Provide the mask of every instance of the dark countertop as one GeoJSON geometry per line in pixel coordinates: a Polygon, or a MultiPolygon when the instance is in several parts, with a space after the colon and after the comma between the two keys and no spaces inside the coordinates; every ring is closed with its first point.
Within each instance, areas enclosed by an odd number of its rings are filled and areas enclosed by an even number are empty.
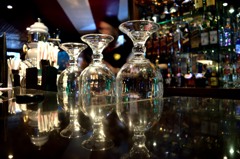
{"type": "Polygon", "coordinates": [[[240,89],[232,88],[209,88],[185,87],[165,87],[164,91],[164,95],[167,96],[183,96],[200,97],[210,97],[217,98],[234,99],[240,99],[240,89]]]}
{"type": "MultiPolygon", "coordinates": [[[[147,138],[146,145],[149,150],[159,158],[164,159],[225,159],[224,157],[231,159],[240,158],[240,100],[208,97],[199,97],[174,96],[170,97],[165,97],[163,110],[160,121],[152,128],[145,133],[147,138]]],[[[8,101],[4,101],[0,106],[0,159],[10,159],[12,154],[13,159],[105,159],[118,159],[124,154],[128,152],[132,144],[131,133],[124,127],[120,124],[115,113],[109,116],[105,123],[105,129],[106,135],[114,141],[115,145],[112,149],[106,151],[92,152],[81,147],[82,141],[89,137],[91,131],[84,136],[76,139],[69,139],[61,137],[59,133],[68,123],[68,115],[58,103],[56,92],[48,92],[29,90],[25,90],[20,93],[41,93],[46,96],[43,103],[36,105],[17,105],[14,101],[14,97],[8,101]],[[35,117],[41,117],[45,115],[49,117],[48,124],[49,131],[46,135],[45,142],[42,146],[36,146],[30,139],[32,134],[36,133],[37,130],[31,120],[35,117]]],[[[80,114],[79,120],[83,127],[90,129],[91,125],[88,119],[80,114]]],[[[15,89],[15,93],[19,92],[15,89]]]]}

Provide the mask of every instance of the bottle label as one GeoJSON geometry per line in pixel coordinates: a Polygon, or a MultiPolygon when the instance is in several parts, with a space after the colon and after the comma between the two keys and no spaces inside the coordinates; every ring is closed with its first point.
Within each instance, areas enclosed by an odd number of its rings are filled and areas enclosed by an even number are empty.
{"type": "Polygon", "coordinates": [[[239,76],[240,72],[240,65],[237,69],[236,67],[236,72],[239,76]]]}
{"type": "Polygon", "coordinates": [[[211,77],[210,80],[210,85],[213,86],[218,86],[218,79],[215,77],[211,77]]]}
{"type": "Polygon", "coordinates": [[[181,38],[181,33],[179,32],[175,32],[174,37],[174,42],[176,42],[180,40],[181,38]]]}
{"type": "Polygon", "coordinates": [[[236,49],[235,47],[236,53],[240,54],[240,44],[236,44],[236,49]]]}
{"type": "Polygon", "coordinates": [[[218,40],[218,37],[217,32],[218,31],[214,30],[209,32],[210,34],[210,44],[217,44],[218,40]]]}
{"type": "Polygon", "coordinates": [[[203,3],[202,0],[194,0],[196,10],[197,9],[202,8],[203,7],[203,3]]]}
{"type": "Polygon", "coordinates": [[[230,46],[232,42],[231,41],[231,30],[230,29],[226,29],[223,35],[223,37],[224,43],[223,41],[224,45],[225,46],[230,46]]]}
{"type": "Polygon", "coordinates": [[[201,42],[201,39],[199,30],[195,29],[195,31],[194,29],[191,35],[190,40],[191,48],[198,48],[201,42]]]}
{"type": "Polygon", "coordinates": [[[201,34],[201,45],[205,46],[209,44],[209,39],[208,32],[204,32],[202,33],[201,34]]]}
{"type": "Polygon", "coordinates": [[[207,6],[214,6],[215,4],[215,0],[207,0],[206,3],[207,6]]]}
{"type": "Polygon", "coordinates": [[[225,67],[224,72],[225,75],[229,75],[231,72],[230,68],[229,67],[225,67]]]}

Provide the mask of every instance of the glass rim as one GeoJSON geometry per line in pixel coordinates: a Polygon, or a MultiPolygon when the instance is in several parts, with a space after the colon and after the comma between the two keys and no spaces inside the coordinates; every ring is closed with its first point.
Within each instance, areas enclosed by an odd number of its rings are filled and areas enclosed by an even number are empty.
{"type": "Polygon", "coordinates": [[[111,38],[112,41],[114,38],[113,36],[108,34],[94,33],[88,33],[90,34],[86,34],[81,36],[81,40],[85,41],[84,40],[84,38],[88,37],[89,35],[89,37],[92,36],[92,37],[97,36],[102,36],[111,38]]]}
{"type": "Polygon", "coordinates": [[[156,25],[156,27],[157,25],[159,29],[160,27],[161,26],[157,23],[153,21],[149,20],[128,20],[124,22],[122,22],[119,26],[119,27],[127,23],[133,22],[131,23],[138,22],[149,22],[156,25]]]}
{"type": "Polygon", "coordinates": [[[88,46],[84,43],[78,42],[63,42],[65,43],[61,43],[60,46],[72,45],[79,46],[83,46],[87,47],[88,46]]]}

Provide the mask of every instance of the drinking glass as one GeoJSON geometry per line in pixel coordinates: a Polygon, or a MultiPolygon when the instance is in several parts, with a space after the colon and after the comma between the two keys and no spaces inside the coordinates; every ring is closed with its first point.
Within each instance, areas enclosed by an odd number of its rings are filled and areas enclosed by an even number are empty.
{"type": "Polygon", "coordinates": [[[160,100],[163,96],[163,89],[162,76],[160,70],[152,64],[149,60],[145,58],[146,47],[145,46],[146,40],[150,37],[152,33],[158,31],[159,25],[151,21],[145,20],[133,20],[122,23],[119,28],[122,32],[129,36],[133,43],[133,50],[132,48],[133,57],[126,63],[125,63],[117,74],[116,81],[117,110],[118,115],[121,120],[132,130],[134,135],[133,137],[134,145],[131,150],[129,155],[124,156],[127,158],[150,158],[151,156],[146,147],[144,143],[145,141],[145,137],[144,133],[151,123],[158,120],[160,111],[159,105],[155,105],[155,100],[160,100]],[[132,102],[132,104],[124,104],[124,102],[132,102]]]}
{"type": "Polygon", "coordinates": [[[156,158],[156,156],[150,152],[149,151],[145,145],[146,139],[146,137],[144,133],[155,125],[157,124],[157,123],[160,119],[163,108],[163,99],[165,98],[148,98],[144,99],[130,100],[125,97],[123,97],[119,100],[118,101],[116,110],[120,120],[129,128],[129,130],[133,132],[133,138],[132,136],[133,144],[133,145],[128,154],[123,154],[122,159],[152,158],[156,158]]]}
{"type": "Polygon", "coordinates": [[[79,122],[80,108],[79,110],[78,101],[78,94],[76,94],[72,95],[64,96],[63,102],[62,102],[64,106],[64,111],[68,113],[69,113],[69,124],[62,130],[61,130],[60,134],[62,137],[69,138],[78,138],[86,134],[87,132],[87,130],[82,127],[81,126],[79,122]]]}
{"type": "Polygon", "coordinates": [[[79,104],[78,94],[79,90],[78,83],[78,79],[82,70],[81,69],[77,64],[77,59],[80,54],[83,50],[87,48],[87,45],[83,43],[67,42],[69,43],[64,43],[60,44],[60,48],[67,52],[70,58],[69,62],[69,66],[64,70],[61,73],[58,79],[58,97],[59,103],[62,103],[62,107],[63,107],[65,111],[69,113],[69,122],[68,126],[61,131],[60,134],[62,137],[71,138],[77,138],[85,134],[86,130],[81,127],[79,123],[78,117],[79,113],[79,108],[78,104],[79,104]]]}
{"type": "Polygon", "coordinates": [[[104,133],[102,120],[107,116],[114,110],[113,103],[115,103],[115,78],[114,74],[110,70],[102,61],[103,56],[102,53],[103,49],[113,40],[112,36],[105,34],[87,34],[81,37],[82,41],[86,42],[91,48],[93,52],[92,58],[92,63],[87,67],[83,70],[80,76],[80,105],[81,109],[84,114],[90,117],[93,122],[93,132],[91,136],[87,140],[83,141],[82,146],[86,149],[93,151],[99,151],[108,149],[113,147],[114,145],[111,139],[107,138],[104,133]]]}
{"type": "Polygon", "coordinates": [[[82,70],[81,67],[78,67],[77,62],[78,57],[81,53],[81,52],[87,48],[87,45],[83,43],[69,42],[65,43],[60,44],[60,48],[64,50],[69,56],[69,65],[66,69],[62,71],[58,79],[58,85],[57,83],[58,88],[58,92],[70,94],[78,93],[79,90],[78,85],[78,79],[82,70]]]}

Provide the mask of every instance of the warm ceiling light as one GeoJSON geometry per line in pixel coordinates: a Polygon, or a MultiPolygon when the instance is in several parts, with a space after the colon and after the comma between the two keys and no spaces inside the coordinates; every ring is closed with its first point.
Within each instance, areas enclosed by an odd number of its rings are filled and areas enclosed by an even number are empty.
{"type": "Polygon", "coordinates": [[[230,15],[231,14],[235,11],[233,7],[231,6],[229,10],[230,15]]]}
{"type": "Polygon", "coordinates": [[[181,3],[184,4],[192,1],[190,0],[185,0],[181,3]]]}
{"type": "Polygon", "coordinates": [[[162,3],[167,4],[168,4],[168,1],[167,0],[163,0],[162,3]]]}
{"type": "Polygon", "coordinates": [[[213,63],[213,61],[211,60],[197,60],[198,63],[200,63],[208,65],[212,65],[213,63]]]}
{"type": "Polygon", "coordinates": [[[7,9],[12,9],[14,7],[11,5],[7,5],[7,9]]]}
{"type": "Polygon", "coordinates": [[[225,2],[223,4],[224,7],[228,6],[228,4],[229,3],[225,2]]]}

